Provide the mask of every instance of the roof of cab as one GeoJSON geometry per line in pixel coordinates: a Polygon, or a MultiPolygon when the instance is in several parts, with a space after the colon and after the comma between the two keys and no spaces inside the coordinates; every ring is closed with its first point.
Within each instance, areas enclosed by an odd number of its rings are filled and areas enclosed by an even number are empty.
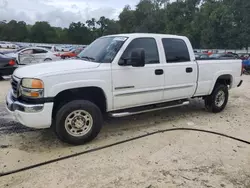
{"type": "Polygon", "coordinates": [[[162,37],[162,38],[164,37],[171,38],[169,37],[174,38],[186,38],[185,36],[181,36],[168,34],[164,34],[148,33],[125,33],[121,34],[118,34],[105,36],[103,37],[117,36],[132,37],[162,37]]]}

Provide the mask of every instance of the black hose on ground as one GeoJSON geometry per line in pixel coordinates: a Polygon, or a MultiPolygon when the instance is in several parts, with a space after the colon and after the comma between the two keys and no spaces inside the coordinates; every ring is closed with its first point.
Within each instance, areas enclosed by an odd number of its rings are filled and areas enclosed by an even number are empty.
{"type": "Polygon", "coordinates": [[[242,139],[231,136],[225,134],[212,131],[199,129],[191,128],[174,128],[170,129],[160,130],[149,133],[135,137],[121,141],[110,144],[103,146],[95,148],[81,152],[65,156],[54,159],[40,163],[33,165],[32,165],[18,169],[6,172],[0,173],[0,177],[1,177],[14,174],[20,172],[32,169],[38,167],[43,166],[49,164],[67,159],[78,156],[97,151],[111,147],[121,144],[125,143],[142,138],[160,133],[175,131],[191,131],[207,133],[216,135],[224,137],[238,141],[246,144],[250,144],[250,142],[242,139]]]}

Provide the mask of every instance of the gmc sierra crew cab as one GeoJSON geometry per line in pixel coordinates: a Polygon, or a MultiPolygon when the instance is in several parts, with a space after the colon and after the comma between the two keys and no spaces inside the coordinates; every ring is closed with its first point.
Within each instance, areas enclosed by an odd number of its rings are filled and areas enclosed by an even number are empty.
{"type": "Polygon", "coordinates": [[[242,65],[241,60],[196,60],[191,44],[187,37],[161,34],[141,34],[122,34],[106,36],[97,39],[76,57],[68,60],[32,65],[16,69],[11,80],[12,87],[6,98],[7,108],[22,125],[34,128],[47,128],[52,127],[59,139],[65,142],[76,145],[85,143],[95,138],[101,130],[103,113],[114,117],[121,117],[168,108],[188,105],[190,98],[200,97],[204,99],[206,108],[210,111],[216,113],[221,112],[226,106],[228,101],[229,89],[239,87],[242,83],[242,65]]]}

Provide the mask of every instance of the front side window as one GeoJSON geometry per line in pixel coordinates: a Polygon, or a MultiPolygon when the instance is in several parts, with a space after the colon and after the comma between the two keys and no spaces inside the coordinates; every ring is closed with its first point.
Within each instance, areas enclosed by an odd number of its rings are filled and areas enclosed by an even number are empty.
{"type": "Polygon", "coordinates": [[[162,39],[163,46],[165,51],[165,55],[166,57],[167,63],[177,63],[186,62],[190,61],[190,57],[188,49],[185,42],[181,39],[167,38],[163,38],[165,39],[162,39]]]}
{"type": "Polygon", "coordinates": [[[122,56],[121,61],[123,61],[123,59],[128,59],[126,63],[127,65],[131,65],[131,61],[129,59],[131,56],[132,51],[137,48],[143,48],[145,51],[145,64],[151,64],[160,63],[159,59],[159,55],[157,46],[156,42],[154,38],[138,38],[133,40],[132,40],[128,46],[127,47],[122,56]]]}
{"type": "Polygon", "coordinates": [[[127,39],[127,37],[119,36],[116,36],[112,37],[106,37],[98,38],[87,47],[79,54],[76,56],[79,58],[89,61],[101,63],[111,63],[122,46],[127,39]]]}
{"type": "Polygon", "coordinates": [[[29,49],[22,51],[21,54],[33,54],[33,50],[32,49],[29,49]]]}

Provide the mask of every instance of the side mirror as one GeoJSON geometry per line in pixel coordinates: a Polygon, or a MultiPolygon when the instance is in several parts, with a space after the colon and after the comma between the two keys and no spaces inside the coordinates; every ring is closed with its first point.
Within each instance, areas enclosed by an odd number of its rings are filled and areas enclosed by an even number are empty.
{"type": "Polygon", "coordinates": [[[130,66],[132,65],[134,67],[144,67],[145,65],[145,52],[143,48],[136,48],[131,52],[131,56],[127,58],[123,58],[123,56],[118,63],[121,66],[130,66]],[[127,62],[130,61],[129,63],[127,62]]]}
{"type": "Polygon", "coordinates": [[[131,63],[133,67],[144,67],[145,65],[145,52],[143,48],[137,48],[132,51],[130,59],[131,59],[131,63]]]}

